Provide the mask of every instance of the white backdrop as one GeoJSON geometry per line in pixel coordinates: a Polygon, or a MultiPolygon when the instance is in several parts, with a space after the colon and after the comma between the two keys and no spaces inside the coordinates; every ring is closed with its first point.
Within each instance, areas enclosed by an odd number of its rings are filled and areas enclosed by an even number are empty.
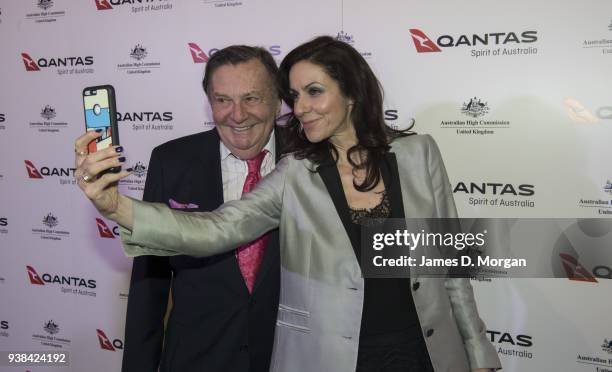
{"type": "MultiPolygon", "coordinates": [[[[462,217],[539,217],[600,218],[612,215],[612,94],[612,2],[604,0],[495,2],[476,0],[439,2],[340,0],[334,1],[224,0],[0,0],[0,257],[0,350],[69,350],[72,358],[70,368],[31,368],[27,370],[119,371],[131,261],[123,256],[114,224],[101,218],[76,187],[72,178],[73,140],[84,131],[81,92],[85,86],[109,83],[116,88],[121,142],[125,147],[129,165],[139,169],[122,184],[124,192],[141,197],[150,150],[159,143],[211,127],[210,111],[200,86],[205,61],[193,59],[190,49],[198,48],[207,55],[234,42],[265,46],[279,61],[291,48],[319,34],[339,35],[363,53],[385,87],[388,125],[403,127],[415,118],[417,132],[432,134],[442,150],[462,217]],[[104,337],[114,346],[102,348],[104,337]]],[[[500,279],[490,282],[473,281],[481,311],[506,371],[612,371],[612,322],[610,315],[612,283],[599,278],[589,282],[561,279],[500,279]]],[[[594,274],[610,273],[612,252],[598,262],[602,268],[594,274]]],[[[21,371],[25,368],[0,367],[1,371],[21,371]]],[[[588,246],[576,253],[588,257],[588,246]]]]}

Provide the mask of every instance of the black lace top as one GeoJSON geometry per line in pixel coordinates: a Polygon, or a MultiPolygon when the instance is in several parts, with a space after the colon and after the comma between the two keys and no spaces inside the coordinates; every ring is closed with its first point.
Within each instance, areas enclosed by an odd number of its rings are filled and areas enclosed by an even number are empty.
{"type": "Polygon", "coordinates": [[[369,226],[378,225],[384,222],[384,220],[391,217],[391,203],[389,197],[385,189],[382,193],[381,201],[375,207],[368,209],[365,208],[361,209],[357,209],[349,208],[349,212],[352,223],[362,226],[369,226]]]}

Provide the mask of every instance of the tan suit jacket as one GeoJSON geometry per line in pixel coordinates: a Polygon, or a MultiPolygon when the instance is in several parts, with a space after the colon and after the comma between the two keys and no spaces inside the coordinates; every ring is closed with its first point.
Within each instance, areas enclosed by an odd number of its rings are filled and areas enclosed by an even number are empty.
{"type": "MultiPolygon", "coordinates": [[[[309,372],[314,371],[355,372],[364,293],[364,281],[350,241],[322,179],[311,162],[287,156],[279,162],[276,169],[240,201],[226,203],[214,212],[200,213],[183,213],[169,210],[165,205],[134,202],[134,231],[121,230],[126,255],[175,255],[180,253],[195,256],[206,256],[220,253],[255,239],[265,231],[280,227],[281,261],[281,292],[271,370],[281,372],[309,372]]],[[[500,361],[494,348],[487,338],[485,325],[479,317],[469,279],[420,278],[416,273],[410,277],[414,301],[431,361],[437,372],[466,371],[477,368],[501,368],[500,361]]],[[[449,181],[437,145],[429,135],[416,135],[396,139],[391,146],[398,163],[405,218],[457,217],[449,181]]]]}

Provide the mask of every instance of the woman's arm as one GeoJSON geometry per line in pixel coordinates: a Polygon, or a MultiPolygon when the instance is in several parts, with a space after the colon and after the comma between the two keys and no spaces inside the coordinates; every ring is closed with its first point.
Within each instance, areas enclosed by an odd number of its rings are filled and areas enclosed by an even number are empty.
{"type": "Polygon", "coordinates": [[[195,256],[208,256],[231,250],[260,236],[266,232],[277,227],[279,222],[285,178],[289,163],[289,158],[282,159],[277,165],[274,171],[262,179],[260,183],[240,200],[226,203],[213,212],[191,213],[171,210],[165,205],[137,201],[119,193],[117,187],[117,181],[131,173],[124,171],[117,173],[107,173],[99,177],[96,176],[106,169],[122,165],[122,148],[114,146],[91,154],[87,154],[87,144],[102,134],[89,131],[75,141],[75,176],[81,189],[103,215],[119,224],[125,251],[128,256],[151,255],[160,255],[165,256],[183,254],[195,256]]]}
{"type": "Polygon", "coordinates": [[[132,201],[134,221],[133,229],[121,228],[121,236],[127,256],[152,255],[163,256],[181,254],[193,256],[209,256],[228,251],[254,240],[268,231],[278,227],[280,218],[285,179],[289,164],[289,158],[284,158],[279,162],[274,170],[267,176],[250,192],[244,195],[241,200],[231,201],[211,212],[187,212],[172,210],[163,204],[158,204],[132,201]]]}
{"type": "MultiPolygon", "coordinates": [[[[478,371],[502,368],[499,358],[493,346],[487,337],[485,324],[479,316],[471,284],[468,278],[447,278],[445,282],[445,286],[459,330],[463,338],[467,355],[472,369],[478,371]]],[[[458,218],[452,190],[438,146],[431,137],[427,136],[428,141],[427,158],[427,164],[433,187],[436,212],[436,217],[443,218],[458,218]]]]}

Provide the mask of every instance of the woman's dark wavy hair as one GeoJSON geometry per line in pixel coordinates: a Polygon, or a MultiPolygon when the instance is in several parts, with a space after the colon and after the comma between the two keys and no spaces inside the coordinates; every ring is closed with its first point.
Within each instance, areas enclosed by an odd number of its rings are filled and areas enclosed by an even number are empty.
{"type": "MultiPolygon", "coordinates": [[[[330,77],[338,83],[342,93],[354,102],[351,115],[358,141],[356,145],[348,149],[348,162],[356,169],[366,169],[365,181],[359,185],[354,183],[355,188],[360,191],[370,191],[382,180],[379,165],[390,148],[389,144],[394,138],[415,133],[395,130],[387,126],[384,121],[382,88],[378,80],[363,57],[352,46],[328,36],[320,36],[293,49],[283,60],[279,68],[279,83],[282,99],[293,109],[294,99],[290,93],[289,72],[296,63],[304,60],[322,67],[330,77]],[[364,159],[358,164],[352,159],[354,154],[366,155],[356,158],[364,159]]],[[[286,124],[287,136],[286,150],[293,152],[297,159],[308,159],[320,166],[332,152],[334,159],[338,159],[338,152],[328,139],[317,143],[310,143],[304,133],[297,118],[290,113],[286,124]]]]}

